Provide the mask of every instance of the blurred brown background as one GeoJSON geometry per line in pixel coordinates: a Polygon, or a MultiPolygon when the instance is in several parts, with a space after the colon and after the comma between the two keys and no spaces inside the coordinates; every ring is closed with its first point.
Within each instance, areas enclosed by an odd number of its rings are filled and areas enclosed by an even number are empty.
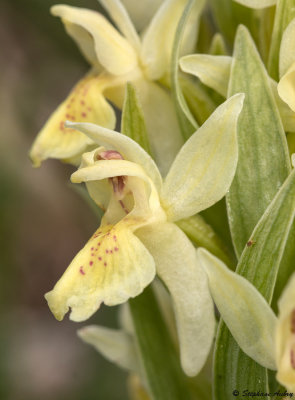
{"type": "MultiPolygon", "coordinates": [[[[62,322],[57,322],[51,314],[43,295],[51,289],[73,257],[97,227],[98,221],[85,202],[69,185],[69,178],[73,168],[52,160],[44,163],[40,169],[33,169],[27,155],[34,138],[50,114],[65,97],[73,85],[87,70],[87,65],[71,40],[65,33],[60,21],[49,14],[49,7],[57,2],[47,0],[0,0],[0,116],[1,145],[0,150],[0,265],[1,269],[0,294],[0,400],[59,400],[126,399],[126,377],[124,373],[106,361],[90,347],[80,342],[76,334],[76,329],[90,323],[112,326],[117,326],[116,313],[118,309],[104,307],[90,320],[83,324],[71,323],[67,318],[62,322]]],[[[100,10],[97,0],[72,0],[64,3],[100,10]]]]}

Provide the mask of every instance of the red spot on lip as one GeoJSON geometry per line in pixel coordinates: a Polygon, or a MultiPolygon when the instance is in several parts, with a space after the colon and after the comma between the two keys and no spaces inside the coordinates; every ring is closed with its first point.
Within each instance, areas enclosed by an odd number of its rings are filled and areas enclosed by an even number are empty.
{"type": "Polygon", "coordinates": [[[93,109],[90,107],[88,107],[87,110],[90,111],[93,109]]]}
{"type": "Polygon", "coordinates": [[[109,250],[107,248],[106,253],[109,253],[109,250]]]}
{"type": "Polygon", "coordinates": [[[110,250],[110,253],[113,253],[113,250],[110,250]]]}
{"type": "Polygon", "coordinates": [[[83,266],[81,266],[79,270],[79,272],[83,275],[85,275],[85,273],[83,269],[83,266]]]}
{"type": "Polygon", "coordinates": [[[80,103],[81,105],[85,105],[85,101],[83,100],[81,100],[80,103]]]}
{"type": "Polygon", "coordinates": [[[115,247],[114,250],[117,251],[119,250],[118,247],[115,247]]]}
{"type": "Polygon", "coordinates": [[[292,368],[295,369],[295,357],[294,352],[295,351],[291,350],[290,355],[290,360],[292,368]]]}
{"type": "Polygon", "coordinates": [[[89,264],[91,267],[93,265],[93,261],[90,261],[89,264]]]}
{"type": "Polygon", "coordinates": [[[116,235],[113,236],[114,241],[118,240],[117,239],[116,235]]]}
{"type": "Polygon", "coordinates": [[[94,247],[91,247],[91,250],[94,250],[94,247]]]}
{"type": "Polygon", "coordinates": [[[87,115],[84,111],[83,113],[82,111],[81,116],[85,118],[87,115]]]}
{"type": "Polygon", "coordinates": [[[98,260],[101,261],[102,259],[102,257],[98,257],[98,260]]]}
{"type": "Polygon", "coordinates": [[[107,266],[107,264],[108,263],[104,262],[104,266],[107,266]]]}

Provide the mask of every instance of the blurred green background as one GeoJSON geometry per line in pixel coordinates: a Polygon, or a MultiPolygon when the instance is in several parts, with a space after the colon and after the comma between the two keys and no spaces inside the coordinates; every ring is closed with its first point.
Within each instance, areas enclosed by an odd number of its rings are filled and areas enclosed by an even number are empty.
{"type": "MultiPolygon", "coordinates": [[[[0,156],[0,262],[1,268],[0,291],[0,400],[58,400],[127,399],[126,374],[106,361],[93,349],[79,340],[75,331],[84,325],[95,323],[107,326],[117,326],[117,309],[104,307],[90,320],[83,324],[71,323],[67,318],[62,322],[57,322],[51,314],[43,295],[51,289],[79,249],[83,246],[98,225],[97,219],[77,193],[69,187],[69,178],[73,169],[56,161],[47,161],[38,169],[33,169],[27,155],[34,138],[50,114],[65,97],[75,83],[89,68],[72,41],[65,33],[60,21],[49,14],[49,7],[57,2],[46,0],[0,0],[0,88],[1,137],[0,156]]],[[[72,0],[64,3],[100,10],[97,0],[72,0]]]]}

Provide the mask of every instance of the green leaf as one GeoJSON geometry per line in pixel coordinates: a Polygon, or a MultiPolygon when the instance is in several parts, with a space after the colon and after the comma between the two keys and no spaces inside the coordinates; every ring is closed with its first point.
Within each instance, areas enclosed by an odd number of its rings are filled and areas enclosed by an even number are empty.
{"type": "Polygon", "coordinates": [[[227,203],[229,219],[233,242],[237,255],[239,256],[248,240],[252,231],[279,188],[287,177],[290,170],[290,163],[285,135],[277,108],[269,84],[269,80],[265,69],[249,33],[246,28],[241,26],[238,30],[234,50],[234,60],[232,64],[228,95],[231,96],[235,93],[246,93],[244,106],[238,124],[239,159],[236,174],[226,199],[227,203]]]}
{"type": "Polygon", "coordinates": [[[151,154],[149,141],[147,133],[146,126],[142,109],[137,96],[136,91],[132,84],[128,82],[126,86],[126,91],[122,113],[121,126],[121,132],[135,141],[148,153],[151,154]]]}
{"type": "MultiPolygon", "coordinates": [[[[187,104],[181,89],[180,84],[178,78],[178,64],[180,49],[181,42],[186,24],[189,17],[190,12],[194,5],[195,0],[189,0],[180,19],[175,35],[172,53],[171,62],[171,80],[172,92],[176,109],[176,112],[178,119],[181,131],[184,138],[186,140],[198,129],[198,125],[193,116],[187,104]]],[[[203,1],[200,1],[200,11],[202,7],[203,1]]]]}
{"type": "MultiPolygon", "coordinates": [[[[289,251],[294,244],[295,190],[295,170],[293,170],[265,212],[255,228],[251,236],[251,242],[244,249],[236,271],[251,282],[260,292],[269,304],[272,300],[277,276],[286,273],[285,268],[286,255],[290,257],[289,251]]],[[[268,392],[267,371],[252,360],[241,351],[222,320],[219,327],[215,351],[215,400],[228,400],[232,395],[233,390],[239,390],[241,394],[245,388],[253,388],[258,391],[268,392]]],[[[294,247],[292,247],[293,255],[294,262],[294,247]]],[[[290,269],[286,275],[290,274],[290,269]]]]}
{"type": "Polygon", "coordinates": [[[187,388],[184,375],[180,366],[179,359],[160,311],[151,287],[147,287],[141,295],[129,301],[131,312],[142,359],[143,366],[145,371],[151,395],[153,400],[169,400],[190,399],[190,395],[187,388]]]}
{"type": "Polygon", "coordinates": [[[229,267],[233,267],[235,264],[235,260],[226,247],[222,241],[217,235],[210,225],[209,226],[201,215],[194,215],[194,216],[177,221],[176,224],[179,226],[192,242],[195,245],[199,247],[203,247],[209,250],[213,254],[225,262],[229,267]]]}
{"type": "Polygon", "coordinates": [[[295,16],[295,0],[278,0],[276,8],[275,18],[273,30],[272,34],[271,43],[268,61],[268,71],[271,77],[277,81],[278,81],[279,77],[279,57],[281,40],[283,35],[284,31],[289,23],[295,16]]]}
{"type": "Polygon", "coordinates": [[[210,46],[209,53],[211,55],[224,55],[222,56],[228,55],[226,44],[223,37],[220,33],[216,33],[213,38],[210,46]]]}

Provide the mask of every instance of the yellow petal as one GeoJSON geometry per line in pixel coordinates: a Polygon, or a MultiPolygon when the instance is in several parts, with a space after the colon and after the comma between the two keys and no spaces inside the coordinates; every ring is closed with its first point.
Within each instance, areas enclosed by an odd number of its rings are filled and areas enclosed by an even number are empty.
{"type": "Polygon", "coordinates": [[[135,233],[143,242],[154,257],[156,264],[157,273],[165,284],[171,294],[176,320],[178,336],[180,345],[181,363],[183,369],[186,374],[190,376],[194,376],[201,370],[207,359],[213,340],[215,328],[215,322],[213,302],[210,294],[206,275],[197,261],[196,253],[195,249],[184,233],[174,224],[168,223],[163,223],[147,227],[141,228],[135,233]]]}
{"type": "Polygon", "coordinates": [[[295,62],[294,62],[280,80],[278,84],[278,91],[279,95],[285,103],[287,103],[290,108],[295,112],[295,62]]]}
{"type": "MultiPolygon", "coordinates": [[[[162,184],[162,178],[158,169],[154,161],[145,151],[145,150],[134,141],[125,135],[115,131],[97,125],[85,123],[70,123],[68,126],[72,127],[82,132],[90,138],[91,140],[99,145],[104,146],[109,150],[113,149],[119,152],[125,160],[129,160],[142,166],[146,173],[152,180],[159,191],[161,190],[162,184]]],[[[92,157],[92,165],[95,160],[93,160],[94,153],[89,157],[92,157]]]]}
{"type": "Polygon", "coordinates": [[[141,59],[147,75],[150,80],[159,80],[169,69],[173,42],[177,26],[187,1],[185,0],[168,0],[163,3],[153,18],[144,35],[142,43],[141,59]]]}
{"type": "Polygon", "coordinates": [[[264,298],[252,284],[245,278],[229,270],[223,262],[203,248],[198,248],[197,253],[199,262],[206,272],[209,280],[210,290],[215,303],[223,319],[227,325],[231,333],[243,351],[257,362],[267,368],[272,369],[276,369],[274,350],[275,338],[275,328],[277,320],[272,310],[264,298]]]}
{"type": "Polygon", "coordinates": [[[244,94],[236,94],[220,105],[208,119],[189,139],[180,150],[170,169],[164,182],[162,194],[162,204],[167,213],[168,219],[173,221],[193,215],[207,208],[215,203],[223,197],[230,186],[235,173],[238,158],[237,135],[237,124],[238,118],[243,106],[244,94]]]}
{"type": "MultiPolygon", "coordinates": [[[[94,11],[80,8],[62,5],[52,6],[51,11],[53,15],[61,17],[66,26],[70,24],[74,24],[83,29],[92,37],[95,51],[98,62],[110,73],[116,75],[122,75],[129,72],[137,66],[137,56],[135,51],[125,38],[113,27],[107,19],[100,14],[94,11]]],[[[80,36],[76,34],[72,37],[76,40],[80,36]]],[[[68,30],[69,35],[76,32],[72,30],[68,30]]],[[[79,40],[78,45],[82,45],[81,40],[79,40]]]]}
{"type": "Polygon", "coordinates": [[[139,98],[143,111],[149,139],[153,156],[162,174],[165,175],[183,143],[183,139],[179,127],[175,111],[174,105],[170,96],[169,92],[158,84],[142,79],[132,82],[137,90],[139,98]]]}
{"type": "Polygon", "coordinates": [[[114,226],[105,226],[98,229],[85,246],[77,255],[51,292],[47,293],[45,297],[52,312],[58,320],[62,320],[67,311],[71,308],[70,319],[74,321],[83,321],[91,317],[97,310],[102,302],[109,306],[123,303],[131,297],[137,296],[151,282],[155,275],[155,267],[153,258],[141,242],[123,222],[114,226]]]}
{"type": "Polygon", "coordinates": [[[216,56],[204,54],[196,54],[183,57],[180,61],[180,65],[182,70],[199,78],[202,83],[215,90],[223,96],[227,98],[227,92],[228,84],[229,80],[232,57],[226,56],[216,56]]]}
{"type": "Polygon", "coordinates": [[[287,27],[284,32],[282,38],[280,47],[279,62],[279,69],[280,77],[282,77],[287,71],[290,67],[295,61],[295,38],[294,40],[295,32],[295,19],[293,19],[287,27]]]}
{"type": "Polygon", "coordinates": [[[108,360],[114,363],[120,367],[129,371],[138,371],[140,370],[137,350],[135,346],[135,342],[132,336],[123,330],[117,330],[95,325],[90,325],[78,330],[78,336],[86,343],[91,345],[108,360]]]}
{"type": "Polygon", "coordinates": [[[43,128],[39,133],[31,149],[30,156],[35,166],[39,166],[42,161],[48,158],[67,159],[74,157],[85,151],[89,145],[93,145],[93,141],[83,134],[71,128],[64,127],[66,120],[92,122],[103,125],[112,129],[115,124],[115,114],[112,108],[102,95],[104,83],[103,79],[91,72],[75,86],[67,98],[56,110],[51,116],[43,128]]]}
{"type": "Polygon", "coordinates": [[[135,28],[132,22],[126,9],[120,0],[98,0],[107,11],[112,19],[113,20],[132,46],[138,51],[140,47],[140,40],[135,28]]]}
{"type": "Polygon", "coordinates": [[[272,6],[276,4],[277,2],[277,0],[233,0],[236,1],[238,3],[250,8],[256,9],[260,9],[272,6]]]}
{"type": "Polygon", "coordinates": [[[276,355],[278,372],[277,375],[277,380],[291,392],[295,392],[295,274],[293,274],[289,281],[280,298],[278,303],[279,309],[279,315],[276,336],[276,355]]]}
{"type": "MultiPolygon", "coordinates": [[[[134,199],[134,203],[132,211],[128,209],[129,214],[134,218],[141,218],[142,220],[138,221],[138,225],[143,225],[157,221],[161,221],[166,219],[166,216],[160,205],[158,193],[153,182],[139,165],[126,160],[103,160],[99,161],[96,161],[92,166],[81,168],[71,175],[72,182],[76,183],[87,182],[89,186],[90,183],[109,178],[121,176],[127,177],[126,190],[131,192],[134,199]]],[[[117,211],[113,209],[110,212],[109,208],[106,214],[105,213],[104,220],[106,217],[108,221],[113,223],[113,219],[112,212],[117,211]]]]}

